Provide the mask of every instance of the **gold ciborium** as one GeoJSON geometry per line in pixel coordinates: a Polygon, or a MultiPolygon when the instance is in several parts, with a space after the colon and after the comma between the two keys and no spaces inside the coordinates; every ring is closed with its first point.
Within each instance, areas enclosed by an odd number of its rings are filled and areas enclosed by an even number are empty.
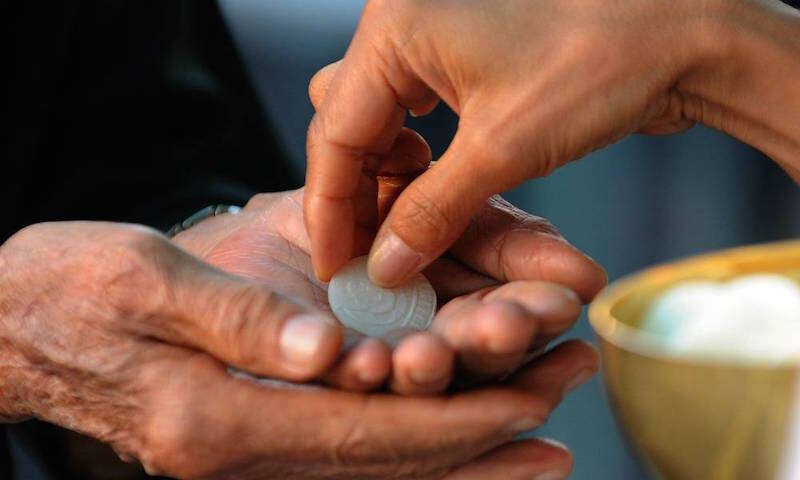
{"type": "Polygon", "coordinates": [[[723,362],[681,357],[667,350],[657,338],[638,328],[650,304],[663,292],[675,284],[689,280],[727,280],[740,275],[759,272],[780,273],[800,282],[800,242],[786,242],[740,248],[696,257],[652,268],[613,283],[591,304],[589,311],[590,322],[598,337],[603,361],[603,376],[614,413],[643,462],[655,478],[699,480],[770,480],[800,480],[800,355],[779,364],[748,360],[723,362]]]}

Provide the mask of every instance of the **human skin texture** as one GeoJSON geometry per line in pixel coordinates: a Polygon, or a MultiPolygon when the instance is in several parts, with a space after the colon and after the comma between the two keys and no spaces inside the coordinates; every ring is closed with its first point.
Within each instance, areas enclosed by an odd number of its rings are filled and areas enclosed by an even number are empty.
{"type": "Polygon", "coordinates": [[[125,459],[140,461],[149,472],[184,478],[454,478],[528,478],[546,474],[556,479],[568,476],[572,461],[565,447],[541,440],[512,443],[514,435],[537,427],[568,391],[588,379],[598,368],[597,352],[584,342],[569,341],[527,364],[530,355],[574,323],[580,307],[579,295],[546,279],[573,272],[572,289],[590,297],[605,282],[601,270],[560,237],[546,221],[523,213],[500,201],[487,204],[471,235],[466,233],[460,252],[426,270],[443,301],[431,332],[409,337],[393,352],[380,342],[364,339],[340,354],[341,334],[325,304],[325,285],[313,278],[302,214],[302,191],[256,196],[240,214],[219,216],[200,223],[171,241],[146,227],[96,222],[68,222],[34,225],[18,233],[0,248],[0,419],[9,423],[35,417],[107,442],[125,459]],[[260,386],[227,374],[228,364],[258,375],[297,381],[320,379],[319,385],[301,389],[260,386]],[[289,333],[314,334],[313,318],[325,320],[317,342],[286,348],[286,329],[296,317],[303,321],[289,333]],[[482,381],[478,388],[436,396],[456,378],[482,381]],[[530,255],[519,256],[516,249],[545,253],[561,261],[550,265],[530,255]]]}
{"type": "Polygon", "coordinates": [[[312,98],[317,110],[309,129],[305,209],[316,275],[326,280],[351,258],[370,251],[369,274],[375,283],[396,286],[434,261],[455,242],[486,199],[526,180],[550,174],[554,169],[633,133],[667,134],[682,131],[698,122],[726,132],[768,154],[798,181],[800,174],[800,13],[776,0],[626,0],[610,2],[599,0],[504,0],[489,2],[454,0],[370,0],[367,4],[357,31],[343,60],[322,70],[312,82],[312,98]],[[425,140],[402,126],[408,111],[418,116],[430,112],[441,99],[459,115],[458,131],[447,151],[435,165],[407,184],[385,216],[375,211],[374,180],[401,157],[410,164],[425,140]]]}

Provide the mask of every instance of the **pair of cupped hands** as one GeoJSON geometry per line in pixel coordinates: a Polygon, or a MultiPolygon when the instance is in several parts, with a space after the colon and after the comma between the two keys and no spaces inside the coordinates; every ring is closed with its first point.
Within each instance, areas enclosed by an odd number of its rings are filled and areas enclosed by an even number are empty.
{"type": "Polygon", "coordinates": [[[546,1],[370,0],[345,60],[322,70],[311,83],[311,99],[318,111],[309,129],[309,167],[305,190],[255,196],[241,213],[211,218],[169,240],[148,228],[104,223],[52,223],[27,227],[0,247],[0,418],[11,422],[34,416],[110,443],[122,457],[139,460],[149,472],[192,478],[566,478],[572,464],[566,448],[544,440],[513,440],[542,423],[563,396],[598,369],[598,355],[589,345],[573,340],[538,353],[577,319],[581,303],[590,300],[606,282],[602,269],[563,239],[548,222],[520,211],[492,195],[634,132],[667,133],[680,131],[699,121],[725,130],[765,151],[797,178],[794,97],[779,96],[771,86],[797,77],[798,14],[774,1],[546,1]],[[422,270],[437,291],[440,306],[429,331],[405,338],[394,350],[371,338],[346,343],[328,308],[324,282],[349,259],[369,252],[372,280],[389,287],[422,270]],[[442,99],[460,115],[459,131],[446,154],[434,166],[423,138],[403,126],[406,113],[425,115],[442,99]],[[257,384],[228,374],[228,365],[257,375],[298,382],[317,380],[320,388],[288,388],[257,384]]]}
{"type": "MultiPolygon", "coordinates": [[[[140,461],[148,473],[183,478],[477,478],[567,478],[572,467],[571,453],[562,445],[546,439],[514,439],[542,424],[566,393],[588,380],[600,366],[595,348],[581,341],[568,341],[546,351],[547,344],[574,325],[582,306],[606,284],[604,270],[567,242],[548,221],[521,211],[498,197],[489,198],[448,252],[423,271],[437,292],[439,307],[429,331],[409,335],[392,348],[378,340],[345,332],[329,309],[325,283],[315,276],[303,210],[305,190],[255,195],[241,211],[209,218],[171,239],[143,226],[93,222],[61,222],[32,225],[18,232],[0,247],[0,421],[15,422],[35,417],[109,443],[124,461],[140,461]],[[255,382],[232,373],[229,366],[254,375],[306,385],[255,382]]],[[[427,169],[432,157],[426,144],[416,135],[409,151],[387,161],[395,170],[371,178],[375,190],[372,232],[406,185],[427,169]]],[[[317,75],[310,88],[313,104],[321,103],[332,68],[317,75]]],[[[361,226],[362,249],[369,247],[369,233],[361,226]]]]}
{"type": "Polygon", "coordinates": [[[566,478],[572,466],[569,452],[560,445],[542,440],[512,441],[515,436],[541,425],[567,392],[589,378],[599,367],[594,348],[580,341],[565,342],[528,363],[529,358],[570,327],[580,312],[581,300],[590,299],[605,282],[602,270],[568,243],[544,220],[524,213],[497,198],[488,202],[446,258],[434,262],[425,272],[438,293],[440,305],[430,331],[408,336],[393,350],[376,339],[358,338],[343,350],[344,333],[328,309],[325,284],[314,278],[309,255],[309,240],[302,220],[303,189],[255,196],[240,213],[209,218],[171,240],[145,227],[107,223],[69,222],[33,225],[14,235],[0,251],[0,418],[10,422],[36,417],[107,442],[125,459],[138,459],[149,473],[186,478],[446,478],[527,478],[539,473],[566,478]],[[297,382],[318,381],[312,388],[260,385],[228,374],[228,365],[257,375],[297,382]],[[450,388],[454,382],[472,386],[450,388]]]}
{"type": "Polygon", "coordinates": [[[378,340],[360,337],[342,349],[345,335],[328,308],[325,284],[314,277],[309,254],[309,240],[302,220],[302,190],[258,195],[238,214],[226,214],[206,220],[170,240],[145,227],[107,223],[69,222],[33,225],[17,233],[0,248],[0,418],[12,422],[35,417],[108,442],[123,459],[140,461],[149,473],[186,478],[523,478],[540,474],[565,479],[571,468],[570,452],[557,443],[534,439],[513,442],[514,437],[541,425],[567,392],[588,379],[599,367],[594,348],[580,341],[568,341],[529,361],[532,356],[573,324],[583,301],[591,298],[604,283],[603,270],[569,244],[544,220],[524,213],[497,198],[489,201],[448,255],[424,271],[438,293],[440,305],[430,331],[407,336],[393,351],[378,340]],[[262,385],[229,374],[228,365],[257,375],[297,382],[316,381],[312,388],[262,385]]]}

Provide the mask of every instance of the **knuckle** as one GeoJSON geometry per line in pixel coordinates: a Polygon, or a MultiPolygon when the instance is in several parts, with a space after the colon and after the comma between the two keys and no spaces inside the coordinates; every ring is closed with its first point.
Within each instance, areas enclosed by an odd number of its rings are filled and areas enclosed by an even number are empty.
{"type": "Polygon", "coordinates": [[[382,441],[371,429],[371,423],[367,420],[372,403],[369,397],[364,397],[362,407],[354,410],[352,415],[348,415],[338,434],[329,445],[329,462],[344,471],[350,471],[354,468],[362,470],[365,465],[381,466],[381,476],[387,478],[423,478],[442,465],[411,456],[404,452],[402,445],[395,440],[389,439],[382,441]]]}
{"type": "Polygon", "coordinates": [[[342,466],[346,466],[354,463],[358,463],[369,453],[369,443],[366,437],[364,427],[362,423],[354,419],[354,423],[346,430],[345,434],[337,438],[332,445],[330,455],[332,461],[335,465],[342,466]]]}
{"type": "Polygon", "coordinates": [[[323,98],[325,94],[325,75],[328,74],[324,68],[315,73],[310,80],[308,88],[308,96],[312,103],[316,108],[323,98]]]}
{"type": "Polygon", "coordinates": [[[151,404],[151,416],[145,424],[138,447],[133,450],[149,475],[164,474],[181,478],[198,476],[201,466],[193,456],[199,446],[196,441],[201,435],[196,426],[202,424],[202,418],[195,418],[196,404],[202,400],[196,391],[192,389],[191,382],[177,382],[161,387],[157,394],[153,396],[151,404]]]}
{"type": "MultiPolygon", "coordinates": [[[[499,264],[507,279],[537,279],[546,278],[545,257],[539,249],[519,249],[501,248],[498,255],[499,264]]],[[[507,234],[504,239],[504,246],[511,244],[513,234],[507,234]]]]}
{"type": "Polygon", "coordinates": [[[393,227],[403,232],[412,231],[425,236],[426,241],[440,242],[446,239],[453,225],[452,215],[443,207],[428,193],[413,182],[408,187],[401,198],[407,202],[406,207],[399,213],[399,217],[395,220],[393,227]]]}
{"type": "Polygon", "coordinates": [[[154,423],[137,455],[148,474],[153,475],[165,474],[182,478],[192,476],[192,463],[187,454],[193,449],[187,430],[181,423],[173,420],[166,419],[153,422],[154,423]]]}
{"type": "Polygon", "coordinates": [[[322,70],[318,70],[311,78],[309,82],[308,89],[307,93],[309,98],[313,103],[316,98],[320,88],[320,82],[322,81],[320,77],[322,70]]]}
{"type": "Polygon", "coordinates": [[[101,260],[96,273],[98,284],[103,286],[103,291],[112,306],[125,315],[137,313],[147,315],[157,310],[166,302],[170,295],[168,287],[172,282],[167,278],[171,270],[171,257],[168,243],[156,233],[147,229],[134,228],[117,234],[113,248],[101,247],[103,251],[89,253],[101,260]]]}
{"type": "MultiPolygon", "coordinates": [[[[386,62],[387,58],[401,59],[401,53],[409,47],[409,43],[414,39],[421,30],[419,23],[419,15],[421,10],[430,8],[429,2],[421,0],[367,0],[362,16],[363,20],[359,28],[369,32],[365,39],[373,48],[373,52],[379,55],[393,52],[393,56],[385,58],[375,58],[374,60],[386,62]]],[[[387,65],[394,65],[392,62],[387,65]]]]}
{"type": "Polygon", "coordinates": [[[246,285],[221,302],[222,308],[212,328],[213,334],[220,338],[238,366],[245,368],[264,362],[264,351],[259,347],[265,339],[278,339],[280,321],[265,321],[269,319],[278,320],[289,316],[290,312],[280,295],[265,287],[258,285],[246,285]]]}
{"type": "Polygon", "coordinates": [[[331,462],[335,465],[342,467],[367,463],[396,462],[400,460],[400,455],[390,447],[390,442],[376,442],[369,430],[370,424],[364,419],[368,416],[360,414],[366,413],[370,406],[371,402],[368,397],[364,397],[361,407],[345,418],[342,426],[338,429],[340,433],[333,438],[329,445],[329,454],[331,462]]]}
{"type": "Polygon", "coordinates": [[[116,235],[115,242],[128,251],[143,257],[150,257],[162,252],[167,242],[159,233],[147,227],[135,225],[130,225],[121,229],[116,235]]]}
{"type": "Polygon", "coordinates": [[[163,264],[171,258],[168,254],[169,243],[153,230],[144,227],[94,222],[64,222],[29,226],[17,233],[3,249],[14,266],[14,284],[26,286],[25,296],[27,307],[23,315],[35,314],[38,307],[50,308],[56,299],[68,303],[71,314],[76,318],[101,322],[105,325],[126,328],[150,317],[162,306],[170,282],[165,281],[163,264]]]}

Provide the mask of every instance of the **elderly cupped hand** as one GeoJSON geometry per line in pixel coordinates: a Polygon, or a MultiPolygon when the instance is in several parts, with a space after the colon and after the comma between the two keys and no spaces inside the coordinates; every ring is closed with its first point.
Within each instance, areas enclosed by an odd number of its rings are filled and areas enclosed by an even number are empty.
{"type": "Polygon", "coordinates": [[[143,227],[102,223],[56,223],[31,226],[11,238],[0,250],[0,416],[10,422],[33,416],[108,442],[124,457],[138,459],[149,471],[178,477],[315,478],[379,477],[384,478],[498,478],[528,477],[542,472],[564,477],[570,469],[570,454],[560,446],[537,440],[509,443],[515,435],[539,425],[565,393],[598,369],[595,350],[581,342],[566,342],[503,381],[473,390],[439,397],[405,397],[389,393],[365,393],[386,384],[397,393],[426,394],[443,391],[456,375],[466,379],[505,376],[523,362],[528,350],[537,349],[571,325],[579,310],[577,295],[545,280],[566,275],[564,269],[578,261],[587,273],[570,286],[590,296],[604,281],[600,270],[556,234],[546,222],[524,214],[501,202],[488,204],[459,249],[426,272],[446,303],[437,314],[432,333],[411,336],[393,352],[380,342],[365,339],[340,356],[341,334],[325,305],[325,285],[313,279],[301,212],[302,192],[256,196],[241,214],[212,218],[179,235],[174,243],[143,227]],[[300,390],[263,387],[227,375],[227,364],[269,377],[296,380],[319,379],[333,387],[300,390]]]}
{"type": "Polygon", "coordinates": [[[318,111],[309,130],[307,191],[256,196],[242,213],[211,218],[169,240],[150,229],[127,225],[81,222],[41,224],[25,228],[0,247],[0,419],[9,423],[35,417],[108,442],[122,457],[137,459],[150,472],[185,478],[565,478],[572,462],[565,448],[542,440],[512,441],[516,435],[540,425],[565,394],[598,370],[597,353],[584,342],[567,342],[530,361],[532,356],[573,324],[581,308],[606,282],[601,268],[565,241],[546,221],[523,213],[492,195],[526,179],[541,175],[631,132],[670,133],[701,121],[730,132],[766,151],[798,178],[797,98],[770,87],[797,79],[798,16],[770,2],[545,1],[536,3],[508,0],[493,2],[371,0],[345,60],[321,72],[311,85],[311,98],[318,111]],[[362,339],[342,351],[343,333],[327,308],[325,281],[350,258],[371,251],[370,274],[377,283],[394,286],[420,270],[432,281],[441,303],[430,331],[407,337],[393,350],[373,339],[362,339]],[[434,167],[426,141],[403,125],[407,110],[422,116],[442,99],[460,115],[459,131],[446,155],[434,167]],[[296,389],[260,385],[228,375],[228,365],[270,378],[317,382],[313,388],[296,389]]]}

